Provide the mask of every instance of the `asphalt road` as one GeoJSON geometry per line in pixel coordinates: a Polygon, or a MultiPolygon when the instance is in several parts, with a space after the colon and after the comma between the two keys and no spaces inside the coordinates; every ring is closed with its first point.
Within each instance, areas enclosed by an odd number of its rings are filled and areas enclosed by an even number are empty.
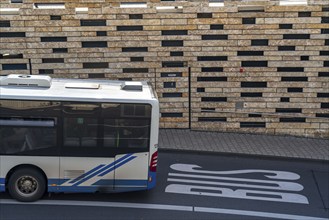
{"type": "Polygon", "coordinates": [[[157,187],[149,191],[112,194],[53,194],[35,203],[20,203],[13,200],[5,193],[0,194],[0,220],[13,219],[96,219],[204,219],[291,219],[320,220],[329,219],[329,162],[300,161],[265,159],[250,157],[239,157],[204,154],[168,152],[160,152],[159,159],[157,182],[157,187]]]}

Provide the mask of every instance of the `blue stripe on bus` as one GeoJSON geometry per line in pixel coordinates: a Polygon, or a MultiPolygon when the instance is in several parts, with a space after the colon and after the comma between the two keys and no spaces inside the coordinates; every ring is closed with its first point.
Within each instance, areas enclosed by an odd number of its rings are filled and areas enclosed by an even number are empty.
{"type": "Polygon", "coordinates": [[[48,185],[50,185],[54,184],[59,185],[64,183],[68,181],[69,180],[71,179],[48,179],[48,185]]]}
{"type": "Polygon", "coordinates": [[[128,159],[121,162],[116,162],[115,166],[108,170],[107,170],[97,176],[103,176],[118,168],[132,160],[136,158],[136,156],[133,156],[129,158],[128,159]]]}
{"type": "Polygon", "coordinates": [[[124,186],[136,186],[140,187],[143,186],[147,186],[147,180],[121,180],[107,179],[103,179],[98,181],[91,185],[105,186],[109,186],[114,184],[116,188],[117,185],[124,186]]]}
{"type": "Polygon", "coordinates": [[[48,192],[61,192],[74,193],[101,192],[110,192],[114,193],[119,192],[123,192],[134,191],[145,190],[148,188],[144,185],[145,186],[124,185],[118,186],[108,185],[107,187],[103,186],[52,186],[48,187],[48,192]]]}
{"type": "Polygon", "coordinates": [[[69,187],[62,187],[58,190],[54,191],[49,190],[49,192],[55,192],[74,193],[87,193],[100,192],[117,193],[121,192],[138,191],[145,190],[148,188],[146,187],[121,187],[117,188],[114,190],[110,188],[104,188],[100,189],[96,187],[93,187],[85,186],[83,187],[73,187],[75,188],[69,187]]]}
{"type": "Polygon", "coordinates": [[[53,187],[48,187],[48,192],[55,192],[78,193],[84,193],[84,192],[88,193],[93,192],[97,192],[98,190],[98,188],[97,187],[89,186],[74,186],[76,187],[70,186],[55,186],[53,187]]]}
{"type": "Polygon", "coordinates": [[[98,176],[103,176],[114,170],[124,164],[135,158],[136,158],[136,156],[132,156],[132,154],[128,154],[130,155],[127,157],[123,157],[118,160],[114,162],[114,166],[113,166],[99,174],[98,176]]]}
{"type": "Polygon", "coordinates": [[[147,186],[147,180],[115,180],[115,187],[120,186],[147,186]]]}
{"type": "Polygon", "coordinates": [[[115,190],[112,192],[117,193],[123,192],[138,191],[147,190],[147,187],[145,186],[141,187],[115,187],[115,190]]]}
{"type": "Polygon", "coordinates": [[[5,178],[0,178],[0,192],[4,192],[5,190],[5,178]]]}
{"type": "Polygon", "coordinates": [[[84,178],[88,175],[97,170],[105,166],[105,164],[102,164],[85,173],[71,181],[68,183],[74,183],[84,178]]]}
{"type": "Polygon", "coordinates": [[[99,174],[100,173],[107,171],[109,168],[114,167],[114,168],[110,169],[110,171],[109,172],[115,169],[115,165],[115,164],[124,160],[132,155],[133,154],[128,154],[124,156],[119,159],[120,160],[115,161],[112,163],[104,167],[88,176],[79,181],[72,185],[75,186],[76,186],[86,181],[99,174]]]}
{"type": "Polygon", "coordinates": [[[110,186],[112,185],[113,187],[114,183],[114,179],[102,179],[100,180],[99,180],[96,182],[91,185],[93,186],[97,186],[95,185],[104,186],[110,186]]]}
{"type": "MultiPolygon", "coordinates": [[[[74,186],[81,184],[81,183],[86,181],[97,175],[101,172],[102,172],[107,169],[113,167],[115,165],[116,161],[115,161],[111,163],[102,168],[97,170],[96,172],[90,175],[85,176],[85,177],[78,182],[77,181],[74,185],[73,183],[74,186]]],[[[124,156],[117,161],[123,160],[131,155],[132,154],[128,154],[124,156]]]]}
{"type": "MultiPolygon", "coordinates": [[[[104,167],[103,167],[99,169],[95,171],[97,172],[91,173],[89,175],[85,175],[85,177],[81,179],[80,180],[80,181],[74,183],[73,185],[78,185],[88,180],[97,175],[101,172],[102,172],[107,169],[110,168],[115,165],[115,161],[109,164],[104,167]]],[[[124,156],[127,157],[127,156],[128,155],[124,156]]],[[[93,169],[95,169],[94,167],[93,169]]]]}

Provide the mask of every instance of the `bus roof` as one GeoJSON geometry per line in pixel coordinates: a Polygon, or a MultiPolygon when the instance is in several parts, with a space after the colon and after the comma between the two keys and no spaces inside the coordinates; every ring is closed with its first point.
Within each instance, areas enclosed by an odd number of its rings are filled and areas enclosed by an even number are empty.
{"type": "Polygon", "coordinates": [[[157,99],[153,91],[151,85],[144,81],[120,81],[102,80],[80,79],[66,79],[52,78],[48,76],[40,75],[16,75],[12,74],[7,76],[0,76],[0,99],[38,100],[75,101],[86,101],[95,102],[96,100],[102,102],[124,102],[149,103],[157,99]]]}

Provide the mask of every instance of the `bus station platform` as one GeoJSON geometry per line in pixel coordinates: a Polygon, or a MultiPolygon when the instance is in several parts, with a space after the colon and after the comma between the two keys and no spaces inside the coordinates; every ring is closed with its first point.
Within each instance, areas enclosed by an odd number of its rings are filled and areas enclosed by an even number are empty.
{"type": "Polygon", "coordinates": [[[159,150],[173,150],[199,152],[216,153],[237,155],[270,157],[281,158],[288,158],[316,160],[320,160],[329,161],[329,139],[321,139],[300,137],[288,136],[278,136],[258,134],[225,133],[218,132],[196,131],[185,129],[160,129],[159,136],[159,150]]]}

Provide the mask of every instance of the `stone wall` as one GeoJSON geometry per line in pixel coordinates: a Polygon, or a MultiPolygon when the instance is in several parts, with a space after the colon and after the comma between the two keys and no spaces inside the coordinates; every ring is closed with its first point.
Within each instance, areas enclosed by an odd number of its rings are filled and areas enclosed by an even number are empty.
{"type": "Polygon", "coordinates": [[[11,0],[1,0],[0,31],[0,67],[1,75],[14,73],[29,74],[48,74],[55,77],[90,78],[102,78],[126,80],[149,80],[156,89],[161,103],[161,128],[186,128],[232,132],[283,134],[314,137],[329,137],[329,5],[327,0],[312,1],[306,6],[280,6],[278,1],[225,1],[225,7],[210,7],[208,2],[182,1],[170,2],[148,1],[147,5],[140,4],[138,8],[120,8],[120,2],[105,0],[86,0],[50,1],[24,0],[20,3],[7,3],[11,0]],[[66,2],[55,6],[64,9],[44,9],[46,3],[66,2]],[[16,8],[20,10],[8,10],[7,8],[16,8]]]}

